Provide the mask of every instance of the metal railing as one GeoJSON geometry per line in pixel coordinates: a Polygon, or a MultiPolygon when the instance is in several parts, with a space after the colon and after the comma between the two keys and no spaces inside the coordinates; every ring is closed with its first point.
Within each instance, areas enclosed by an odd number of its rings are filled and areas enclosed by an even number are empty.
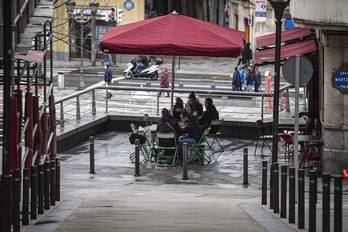
{"type": "MultiPolygon", "coordinates": [[[[167,92],[171,89],[165,89],[149,87],[134,87],[106,86],[102,85],[87,88],[78,92],[72,94],[55,101],[58,123],[60,127],[64,127],[66,123],[76,120],[81,120],[81,116],[93,116],[97,114],[104,114],[129,115],[142,116],[145,114],[152,116],[160,116],[161,109],[165,107],[170,109],[170,97],[165,97],[167,92]],[[109,100],[107,97],[107,92],[111,92],[112,96],[109,100]],[[159,92],[166,93],[160,97],[159,92]]],[[[254,121],[255,117],[260,119],[272,118],[273,93],[259,92],[236,92],[211,89],[205,90],[194,90],[197,97],[203,102],[204,97],[211,97],[216,107],[220,114],[220,117],[227,121],[237,119],[243,121],[254,121]]],[[[290,96],[289,89],[293,86],[287,85],[280,89],[281,97],[279,110],[289,112],[294,104],[293,98],[290,96]]],[[[185,101],[188,95],[191,90],[177,88],[174,93],[174,97],[180,97],[185,101]]],[[[304,96],[301,100],[302,104],[306,103],[304,96]]]]}

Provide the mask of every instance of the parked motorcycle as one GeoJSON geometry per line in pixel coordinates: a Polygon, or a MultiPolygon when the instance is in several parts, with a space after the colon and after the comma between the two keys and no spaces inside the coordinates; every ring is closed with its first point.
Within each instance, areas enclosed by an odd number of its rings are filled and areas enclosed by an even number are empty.
{"type": "Polygon", "coordinates": [[[135,68],[137,64],[137,63],[136,59],[132,59],[127,65],[127,67],[124,71],[124,76],[126,79],[130,79],[134,77],[148,77],[152,79],[153,80],[157,80],[158,78],[159,65],[163,63],[163,59],[156,57],[150,57],[154,59],[155,63],[156,64],[151,64],[151,63],[146,67],[138,70],[136,73],[132,73],[135,68]]]}

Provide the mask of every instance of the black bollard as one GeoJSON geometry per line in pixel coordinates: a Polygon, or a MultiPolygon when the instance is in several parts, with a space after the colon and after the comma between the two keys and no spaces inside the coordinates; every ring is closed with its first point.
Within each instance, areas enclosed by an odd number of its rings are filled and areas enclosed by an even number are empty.
{"type": "Polygon", "coordinates": [[[335,175],[334,178],[334,232],[342,232],[342,179],[343,179],[341,175],[335,175]]]}
{"type": "Polygon", "coordinates": [[[183,175],[182,179],[184,180],[188,180],[189,179],[188,176],[188,145],[189,144],[185,143],[183,145],[183,175]]]}
{"type": "Polygon", "coordinates": [[[23,171],[23,192],[22,213],[22,225],[29,225],[29,170],[28,168],[24,168],[23,171]]]}
{"type": "Polygon", "coordinates": [[[274,190],[273,185],[273,164],[271,164],[270,167],[270,209],[273,209],[274,208],[273,204],[274,200],[273,195],[274,197],[273,190],[274,190]]]}
{"type": "Polygon", "coordinates": [[[140,148],[139,143],[139,139],[135,139],[135,172],[134,176],[137,177],[137,176],[141,176],[140,173],[140,157],[139,150],[140,148]]]}
{"type": "Polygon", "coordinates": [[[267,161],[262,161],[262,201],[262,205],[267,205],[267,161]]]}
{"type": "Polygon", "coordinates": [[[287,202],[287,167],[288,169],[287,165],[282,165],[281,168],[281,204],[280,217],[282,218],[286,218],[287,202]]]}
{"type": "Polygon", "coordinates": [[[303,169],[299,169],[298,172],[298,229],[304,229],[305,227],[305,177],[305,172],[303,169]]]}
{"type": "Polygon", "coordinates": [[[60,201],[60,161],[57,157],[56,162],[56,191],[55,198],[56,196],[56,201],[60,201]]]}
{"type": "Polygon", "coordinates": [[[36,212],[37,206],[37,197],[38,179],[38,170],[37,166],[32,166],[31,169],[31,195],[30,193],[31,199],[30,204],[31,208],[30,213],[30,219],[37,219],[37,210],[36,212]]]}
{"type": "Polygon", "coordinates": [[[244,172],[244,176],[243,185],[249,185],[248,180],[248,148],[244,148],[243,151],[243,160],[244,172]]]}
{"type": "Polygon", "coordinates": [[[89,139],[90,143],[90,172],[88,173],[92,174],[95,174],[95,163],[94,148],[94,137],[92,136],[91,135],[89,139]]]}
{"type": "Polygon", "coordinates": [[[18,169],[14,169],[16,170],[13,170],[13,180],[12,178],[13,184],[13,231],[18,232],[20,231],[20,203],[21,185],[20,172],[22,172],[18,169]]]}
{"type": "Polygon", "coordinates": [[[317,177],[316,170],[310,170],[309,173],[309,182],[310,180],[309,187],[309,232],[315,232],[316,230],[316,194],[317,186],[316,188],[317,182],[317,177]]]}
{"type": "Polygon", "coordinates": [[[295,223],[295,199],[296,189],[295,180],[296,182],[295,173],[295,167],[290,167],[289,170],[289,223],[295,223]]]}
{"type": "Polygon", "coordinates": [[[50,163],[50,187],[51,185],[50,192],[50,203],[53,207],[55,205],[55,201],[56,197],[55,198],[56,190],[56,162],[55,160],[51,160],[50,163]]]}
{"type": "Polygon", "coordinates": [[[50,210],[50,161],[45,161],[44,166],[44,200],[44,209],[50,210]]]}
{"type": "Polygon", "coordinates": [[[322,196],[323,200],[322,205],[322,231],[330,231],[330,184],[331,178],[330,174],[326,173],[323,173],[322,176],[322,196]]]}
{"type": "Polygon", "coordinates": [[[11,200],[11,175],[2,175],[1,178],[1,205],[1,223],[0,230],[6,232],[11,231],[11,215],[10,211],[11,205],[10,206],[11,200]]]}
{"type": "Polygon", "coordinates": [[[41,163],[38,167],[38,214],[44,214],[44,195],[44,165],[42,164],[41,163]]]}
{"type": "Polygon", "coordinates": [[[273,166],[273,201],[274,199],[273,205],[273,209],[274,213],[279,213],[279,165],[278,163],[274,163],[273,166]]]}

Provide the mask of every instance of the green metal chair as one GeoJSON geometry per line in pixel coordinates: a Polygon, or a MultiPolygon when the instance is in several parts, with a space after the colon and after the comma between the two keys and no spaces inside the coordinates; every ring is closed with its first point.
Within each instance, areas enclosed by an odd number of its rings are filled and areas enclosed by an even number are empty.
{"type": "Polygon", "coordinates": [[[153,150],[157,150],[156,165],[158,166],[165,167],[169,167],[174,166],[177,164],[178,154],[178,145],[176,135],[175,133],[168,133],[156,132],[155,141],[155,146],[154,144],[153,150]],[[171,141],[172,146],[161,146],[159,141],[164,139],[168,141],[171,141]]]}
{"type": "Polygon", "coordinates": [[[220,143],[218,139],[218,138],[221,134],[219,131],[220,125],[222,124],[223,120],[224,119],[216,119],[212,120],[209,127],[211,128],[216,127],[217,127],[215,131],[213,131],[214,133],[209,132],[206,137],[206,142],[209,148],[213,154],[219,151],[224,151],[224,148],[220,143]],[[213,138],[211,139],[209,141],[209,138],[213,138]]]}
{"type": "MultiPolygon", "coordinates": [[[[134,123],[131,123],[130,126],[132,130],[133,133],[136,134],[143,135],[146,139],[144,143],[139,145],[140,147],[139,152],[140,150],[140,152],[144,158],[142,162],[151,160],[152,154],[153,146],[149,140],[149,133],[151,133],[149,126],[141,129],[137,128],[136,127],[134,123]]],[[[133,152],[129,157],[132,162],[134,162],[135,156],[135,152],[133,152]]]]}
{"type": "Polygon", "coordinates": [[[143,117],[144,123],[145,121],[145,126],[151,126],[153,124],[148,114],[144,114],[143,117]]]}
{"type": "Polygon", "coordinates": [[[206,154],[204,150],[205,148],[204,142],[206,142],[206,137],[208,134],[211,128],[210,127],[206,129],[205,129],[198,143],[190,144],[189,147],[190,148],[189,161],[193,161],[196,157],[198,157],[204,161],[208,163],[210,163],[212,160],[210,156],[206,154]]]}

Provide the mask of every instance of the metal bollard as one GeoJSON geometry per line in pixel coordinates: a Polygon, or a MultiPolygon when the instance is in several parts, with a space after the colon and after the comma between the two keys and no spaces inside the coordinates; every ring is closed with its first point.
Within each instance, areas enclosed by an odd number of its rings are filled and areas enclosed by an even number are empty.
{"type": "Polygon", "coordinates": [[[20,231],[20,201],[21,185],[20,172],[22,172],[18,169],[14,169],[16,170],[13,170],[13,177],[12,182],[13,180],[13,231],[20,231]]]}
{"type": "Polygon", "coordinates": [[[281,168],[281,204],[280,217],[282,218],[286,218],[287,202],[287,167],[288,169],[287,165],[282,165],[281,168]]]}
{"type": "Polygon", "coordinates": [[[56,196],[56,201],[60,201],[60,161],[57,157],[56,162],[56,191],[55,198],[56,196]]]}
{"type": "Polygon", "coordinates": [[[305,178],[305,172],[303,169],[299,169],[298,172],[298,229],[304,229],[305,227],[305,181],[304,176],[305,178]]]}
{"type": "Polygon", "coordinates": [[[271,164],[270,167],[270,209],[273,209],[274,208],[273,203],[274,202],[273,195],[274,197],[273,191],[274,187],[273,189],[273,164],[271,164]]]}
{"type": "Polygon", "coordinates": [[[334,178],[334,232],[342,232],[342,179],[343,179],[341,175],[335,175],[334,178]]]}
{"type": "Polygon", "coordinates": [[[273,166],[273,201],[274,199],[273,205],[273,209],[274,213],[279,213],[279,165],[278,163],[274,163],[273,166]]]}
{"type": "Polygon", "coordinates": [[[88,173],[93,174],[95,174],[95,167],[94,163],[95,165],[94,149],[94,137],[92,136],[91,135],[89,139],[90,145],[90,172],[88,173]]]}
{"type": "Polygon", "coordinates": [[[267,205],[267,161],[262,161],[262,201],[262,205],[267,205]]]}
{"type": "Polygon", "coordinates": [[[182,179],[184,180],[188,180],[189,179],[188,176],[188,145],[189,144],[185,143],[183,145],[183,175],[182,179]]]}
{"type": "Polygon", "coordinates": [[[40,164],[38,168],[38,214],[44,214],[44,209],[43,205],[44,205],[43,201],[44,197],[44,165],[42,164],[40,164]]]}
{"type": "Polygon", "coordinates": [[[37,204],[37,190],[38,184],[37,186],[38,180],[38,170],[37,166],[32,166],[31,169],[31,195],[30,193],[31,199],[30,204],[31,208],[30,213],[30,219],[37,219],[37,210],[36,212],[37,204]]]}
{"type": "Polygon", "coordinates": [[[295,199],[296,189],[296,185],[295,180],[296,182],[295,175],[295,171],[296,171],[295,167],[290,167],[289,170],[289,223],[295,223],[295,199]]]}
{"type": "Polygon", "coordinates": [[[322,196],[323,200],[322,205],[322,231],[330,231],[330,180],[331,176],[327,173],[323,173],[322,176],[322,196]]]}
{"type": "Polygon", "coordinates": [[[24,168],[23,171],[23,193],[22,212],[22,225],[29,225],[29,170],[28,168],[24,168]]]}
{"type": "Polygon", "coordinates": [[[11,201],[10,197],[11,193],[11,175],[2,175],[1,178],[1,202],[1,218],[0,216],[1,222],[1,228],[0,226],[1,231],[11,231],[11,210],[10,212],[11,206],[11,201]]]}
{"type": "Polygon", "coordinates": [[[309,187],[309,232],[313,232],[316,231],[316,197],[317,191],[316,193],[317,177],[316,170],[310,170],[309,173],[309,182],[310,180],[309,187]]]}
{"type": "Polygon", "coordinates": [[[243,162],[244,172],[244,176],[243,185],[249,185],[248,180],[248,148],[244,148],[243,151],[243,162]]]}
{"type": "Polygon", "coordinates": [[[44,209],[50,209],[50,176],[50,161],[45,161],[44,166],[44,199],[44,209]]]}
{"type": "Polygon", "coordinates": [[[50,203],[51,205],[55,205],[55,201],[56,197],[55,198],[56,190],[56,162],[55,160],[51,160],[50,163],[50,188],[50,203]]]}
{"type": "Polygon", "coordinates": [[[134,176],[137,177],[137,176],[141,176],[140,173],[140,163],[139,150],[140,148],[139,143],[139,139],[135,139],[135,172],[134,176]]]}

